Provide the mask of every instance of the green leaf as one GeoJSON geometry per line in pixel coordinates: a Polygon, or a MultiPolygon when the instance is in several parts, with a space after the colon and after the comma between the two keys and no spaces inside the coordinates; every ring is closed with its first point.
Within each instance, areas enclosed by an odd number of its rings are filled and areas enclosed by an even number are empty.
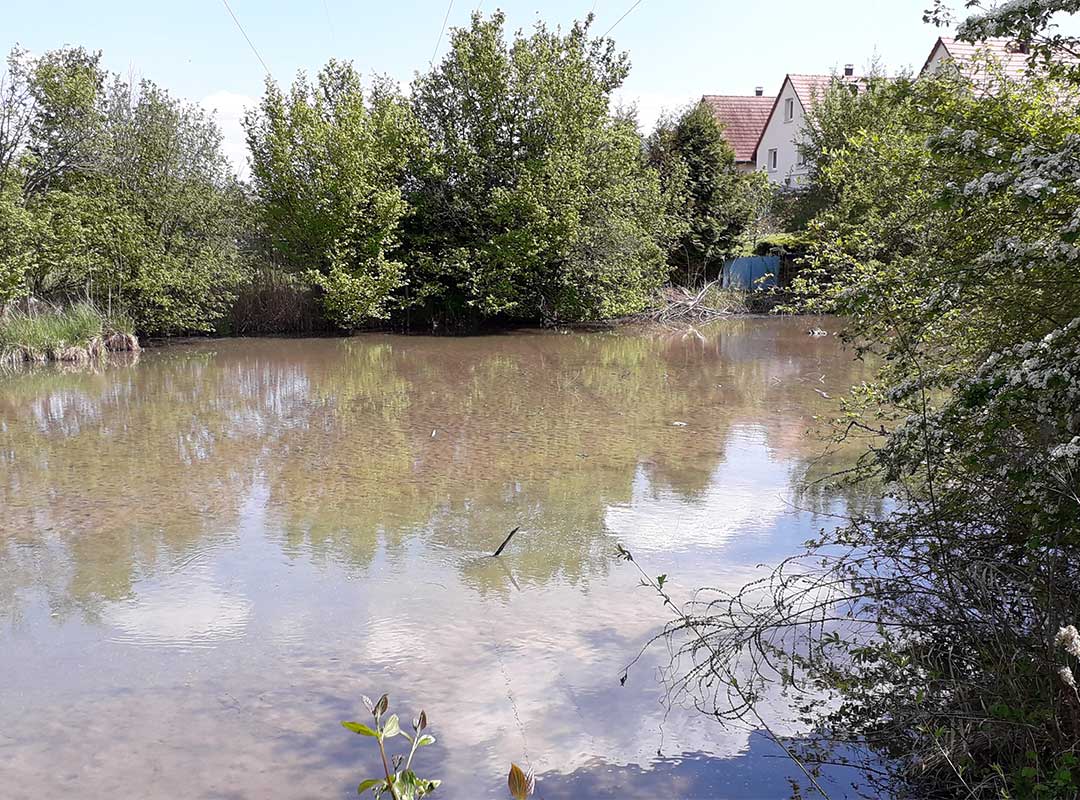
{"type": "Polygon", "coordinates": [[[344,721],[340,724],[345,728],[357,734],[377,738],[377,732],[362,723],[344,721]]]}
{"type": "Polygon", "coordinates": [[[396,736],[401,732],[398,717],[395,713],[388,718],[383,728],[382,733],[384,738],[390,738],[396,736]]]}
{"type": "Polygon", "coordinates": [[[434,744],[436,740],[433,735],[425,734],[420,737],[417,742],[417,746],[421,747],[429,745],[434,744]]]}
{"type": "Polygon", "coordinates": [[[371,779],[363,781],[359,785],[357,791],[358,794],[362,794],[371,789],[385,785],[385,779],[371,779]]]}

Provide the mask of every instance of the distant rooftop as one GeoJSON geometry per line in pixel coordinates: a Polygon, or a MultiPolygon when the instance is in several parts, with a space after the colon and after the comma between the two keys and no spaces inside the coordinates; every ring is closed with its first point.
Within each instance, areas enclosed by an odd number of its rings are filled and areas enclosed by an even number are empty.
{"type": "Polygon", "coordinates": [[[979,58],[987,56],[1001,63],[1006,77],[1014,79],[1023,77],[1027,68],[1027,54],[1015,46],[1011,39],[1003,38],[994,38],[975,44],[959,41],[954,38],[940,37],[934,46],[923,68],[924,72],[940,48],[944,48],[944,56],[955,63],[967,77],[972,78],[979,58]]]}
{"type": "Polygon", "coordinates": [[[718,120],[725,126],[725,137],[735,152],[736,162],[750,162],[754,160],[757,143],[767,121],[774,102],[774,97],[759,96],[705,95],[701,101],[709,106],[718,120]]]}
{"type": "Polygon", "coordinates": [[[824,96],[834,81],[853,86],[862,87],[866,80],[861,76],[841,74],[788,74],[786,79],[790,80],[795,91],[804,107],[808,108],[815,98],[824,96]]]}

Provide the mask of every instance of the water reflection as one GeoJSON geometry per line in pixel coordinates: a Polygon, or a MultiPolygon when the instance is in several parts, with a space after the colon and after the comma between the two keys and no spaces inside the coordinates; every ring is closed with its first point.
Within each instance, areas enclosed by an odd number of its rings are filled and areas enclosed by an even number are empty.
{"type": "MultiPolygon", "coordinates": [[[[735,758],[717,758],[707,753],[688,753],[673,757],[657,756],[644,765],[611,765],[598,760],[567,774],[554,772],[539,777],[548,797],[588,798],[592,800],[654,800],[658,798],[673,798],[709,800],[760,800],[764,798],[782,798],[791,796],[792,784],[801,785],[801,776],[797,767],[782,756],[775,745],[762,734],[750,735],[747,751],[735,758]]],[[[845,796],[844,772],[838,770],[821,777],[822,787],[832,796],[845,796]]]]}
{"type": "Polygon", "coordinates": [[[837,395],[858,378],[858,368],[831,338],[808,338],[804,320],[739,320],[690,336],[627,332],[583,335],[531,334],[463,339],[376,336],[320,340],[230,340],[169,347],[95,374],[41,370],[0,379],[0,667],[6,686],[0,694],[0,773],[29,798],[76,790],[83,796],[123,796],[135,785],[144,797],[189,796],[333,797],[350,795],[370,756],[336,722],[357,716],[358,695],[390,691],[407,709],[425,705],[441,739],[429,756],[452,797],[501,797],[505,765],[515,759],[551,776],[545,798],[582,796],[575,786],[601,762],[629,779],[635,768],[665,775],[652,754],[702,753],[712,760],[742,757],[751,745],[750,732],[725,730],[681,709],[666,715],[647,662],[624,688],[617,681],[626,663],[664,620],[663,611],[613,556],[612,537],[627,541],[656,572],[670,573],[676,590],[746,580],[761,561],[779,558],[812,533],[819,520],[792,505],[800,475],[821,447],[804,435],[831,408],[820,392],[837,395]],[[499,560],[486,557],[516,525],[522,529],[499,560]]]}

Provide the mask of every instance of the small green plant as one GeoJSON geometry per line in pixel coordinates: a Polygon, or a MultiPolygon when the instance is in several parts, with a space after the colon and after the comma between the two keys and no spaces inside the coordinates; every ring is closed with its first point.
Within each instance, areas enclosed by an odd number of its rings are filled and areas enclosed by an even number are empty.
{"type": "Polygon", "coordinates": [[[413,721],[413,735],[401,730],[399,719],[394,713],[384,719],[389,707],[388,695],[384,694],[375,704],[366,696],[362,696],[363,703],[371,714],[374,722],[373,726],[357,722],[342,721],[342,726],[359,735],[374,738],[377,742],[384,770],[384,777],[366,780],[360,783],[357,792],[362,795],[369,790],[375,797],[389,795],[392,800],[418,800],[431,794],[442,781],[419,778],[411,768],[412,761],[419,748],[433,744],[435,737],[424,732],[427,727],[426,713],[421,711],[418,718],[413,721]],[[410,742],[408,756],[398,755],[388,757],[386,741],[400,735],[410,742]]]}
{"type": "MultiPolygon", "coordinates": [[[[383,719],[389,708],[388,696],[384,694],[375,704],[365,695],[361,699],[375,721],[373,726],[357,722],[343,721],[342,726],[359,735],[376,739],[384,771],[384,777],[365,780],[358,785],[358,795],[369,791],[378,798],[388,794],[392,800],[418,800],[432,794],[442,781],[419,778],[411,768],[412,761],[418,749],[435,743],[435,737],[424,732],[427,727],[426,713],[422,710],[412,724],[413,735],[401,730],[398,716],[393,714],[383,719]],[[386,740],[401,735],[411,744],[407,755],[388,756],[386,740]]],[[[508,788],[514,800],[525,800],[535,792],[535,778],[531,771],[527,773],[512,763],[508,776],[508,788]]]]}

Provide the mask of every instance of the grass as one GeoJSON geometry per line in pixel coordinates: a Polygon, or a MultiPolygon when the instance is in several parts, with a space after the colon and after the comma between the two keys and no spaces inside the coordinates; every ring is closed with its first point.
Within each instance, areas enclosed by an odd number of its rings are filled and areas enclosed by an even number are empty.
{"type": "Polygon", "coordinates": [[[286,272],[272,265],[265,265],[256,269],[250,280],[239,292],[226,323],[219,332],[243,335],[274,334],[301,334],[330,330],[334,327],[327,321],[313,289],[304,279],[286,272]]]}
{"type": "Polygon", "coordinates": [[[750,292],[743,289],[733,288],[721,288],[718,281],[710,286],[701,302],[714,311],[724,314],[746,314],[752,312],[750,292]]]}
{"type": "Polygon", "coordinates": [[[108,350],[129,350],[138,348],[131,320],[121,316],[106,316],[90,303],[84,302],[65,308],[50,307],[42,311],[11,310],[0,317],[0,361],[13,365],[24,362],[67,361],[84,361],[101,356],[108,350]]]}

